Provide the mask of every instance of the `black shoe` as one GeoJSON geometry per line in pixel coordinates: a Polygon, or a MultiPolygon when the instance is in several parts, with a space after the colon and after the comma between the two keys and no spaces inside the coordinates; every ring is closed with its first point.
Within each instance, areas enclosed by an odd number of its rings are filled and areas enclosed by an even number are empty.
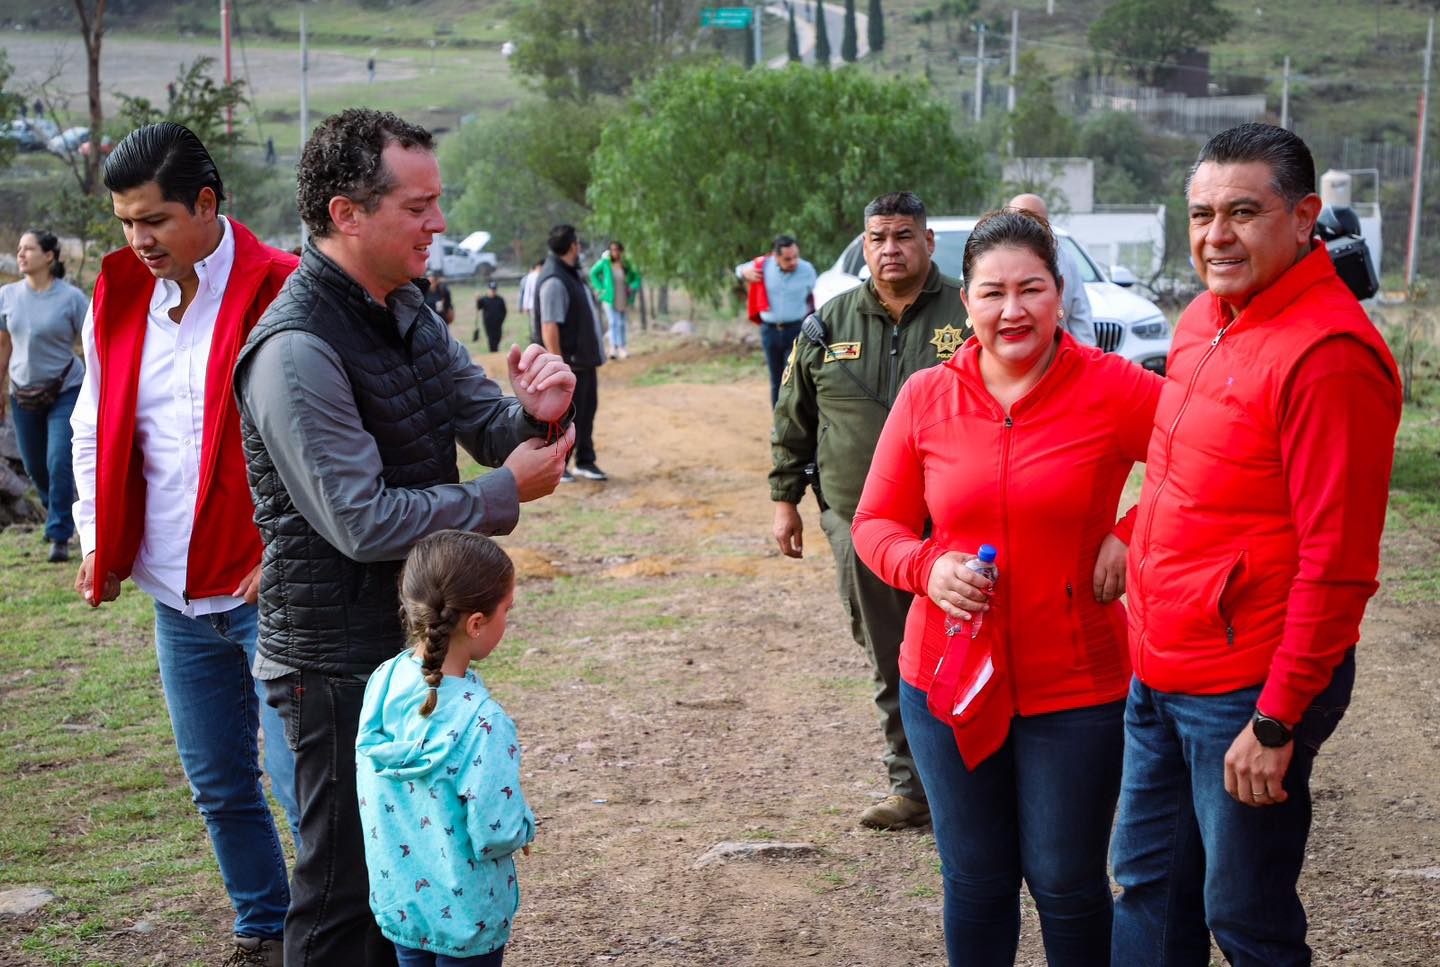
{"type": "Polygon", "coordinates": [[[563,471],[559,481],[561,483],[575,483],[576,478],[568,468],[563,471]]]}
{"type": "Polygon", "coordinates": [[[608,480],[608,476],[595,465],[593,464],[577,464],[574,470],[574,475],[581,478],[594,481],[604,481],[608,480]]]}
{"type": "Polygon", "coordinates": [[[51,548],[48,557],[49,562],[54,563],[60,563],[68,561],[70,558],[67,542],[55,541],[51,543],[51,548]]]}

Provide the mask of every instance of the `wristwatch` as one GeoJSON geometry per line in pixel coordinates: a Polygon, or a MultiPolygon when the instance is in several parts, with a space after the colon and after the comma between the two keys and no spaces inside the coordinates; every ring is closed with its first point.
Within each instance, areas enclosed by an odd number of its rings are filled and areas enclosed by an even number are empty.
{"type": "Polygon", "coordinates": [[[1293,737],[1292,730],[1282,722],[1263,714],[1257,708],[1252,719],[1252,731],[1262,746],[1269,748],[1280,748],[1291,742],[1293,737]]]}

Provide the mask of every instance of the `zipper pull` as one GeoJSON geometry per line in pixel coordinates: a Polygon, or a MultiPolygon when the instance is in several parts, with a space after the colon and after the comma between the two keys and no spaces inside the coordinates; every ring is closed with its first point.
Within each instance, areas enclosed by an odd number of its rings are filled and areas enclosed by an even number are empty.
{"type": "Polygon", "coordinates": [[[1221,328],[1210,344],[1212,348],[1218,345],[1229,327],[1229,326],[1221,328]]]}
{"type": "Polygon", "coordinates": [[[1235,643],[1235,630],[1233,625],[1227,625],[1226,631],[1227,643],[1229,646],[1233,647],[1235,643]]]}
{"type": "Polygon", "coordinates": [[[900,334],[899,325],[897,324],[892,327],[892,335],[890,355],[894,356],[898,355],[899,349],[899,338],[900,334]]]}
{"type": "Polygon", "coordinates": [[[1005,428],[1009,429],[1013,427],[1013,422],[1011,416],[1006,415],[1004,423],[1005,428]]]}

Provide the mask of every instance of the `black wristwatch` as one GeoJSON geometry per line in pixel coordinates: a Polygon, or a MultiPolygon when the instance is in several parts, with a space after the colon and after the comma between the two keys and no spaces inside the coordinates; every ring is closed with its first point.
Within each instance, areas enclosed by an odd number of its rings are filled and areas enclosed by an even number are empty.
{"type": "Polygon", "coordinates": [[[1252,719],[1252,731],[1262,746],[1269,748],[1280,748],[1291,742],[1293,737],[1292,730],[1282,722],[1263,714],[1257,708],[1252,719]]]}

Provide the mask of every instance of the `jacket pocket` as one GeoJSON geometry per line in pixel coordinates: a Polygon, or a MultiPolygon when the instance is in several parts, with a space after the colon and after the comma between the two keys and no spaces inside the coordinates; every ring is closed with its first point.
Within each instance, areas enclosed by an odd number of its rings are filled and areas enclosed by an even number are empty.
{"type": "Polygon", "coordinates": [[[1224,631],[1226,644],[1231,647],[1235,646],[1236,634],[1234,619],[1236,613],[1235,602],[1238,597],[1246,558],[1245,552],[1241,549],[1225,559],[1219,582],[1214,582],[1213,596],[1207,600],[1207,611],[1224,631]]]}

